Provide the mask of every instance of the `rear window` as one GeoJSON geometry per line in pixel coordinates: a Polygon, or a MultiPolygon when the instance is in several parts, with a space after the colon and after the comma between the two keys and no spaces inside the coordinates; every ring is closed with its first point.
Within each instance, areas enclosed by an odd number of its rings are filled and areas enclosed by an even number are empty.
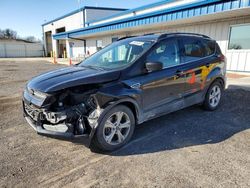
{"type": "Polygon", "coordinates": [[[183,39],[183,45],[184,49],[182,50],[183,52],[185,62],[190,61],[194,61],[204,57],[212,55],[215,51],[215,42],[210,40],[206,40],[194,38],[187,38],[183,39]]]}

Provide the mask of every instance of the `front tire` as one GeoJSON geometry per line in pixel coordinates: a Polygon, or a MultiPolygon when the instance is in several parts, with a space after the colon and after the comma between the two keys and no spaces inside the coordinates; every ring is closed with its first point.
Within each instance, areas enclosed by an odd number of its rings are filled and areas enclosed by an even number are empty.
{"type": "Polygon", "coordinates": [[[113,108],[105,114],[97,128],[96,133],[94,139],[94,149],[98,149],[104,151],[112,151],[117,149],[123,146],[127,143],[128,143],[132,136],[134,131],[135,125],[135,120],[134,115],[131,110],[127,107],[123,105],[118,105],[113,108]]]}
{"type": "Polygon", "coordinates": [[[223,90],[221,83],[219,81],[215,81],[209,88],[206,94],[205,99],[203,105],[204,109],[206,110],[213,111],[217,109],[220,104],[223,90]]]}

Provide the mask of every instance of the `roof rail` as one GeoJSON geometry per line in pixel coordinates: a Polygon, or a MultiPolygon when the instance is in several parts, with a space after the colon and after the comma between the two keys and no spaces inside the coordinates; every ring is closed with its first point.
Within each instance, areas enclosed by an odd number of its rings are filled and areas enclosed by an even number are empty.
{"type": "Polygon", "coordinates": [[[147,33],[142,36],[154,35],[157,35],[164,34],[164,32],[156,32],[152,33],[147,33]]]}
{"type": "Polygon", "coordinates": [[[173,35],[190,35],[203,37],[209,39],[211,39],[209,36],[201,34],[193,33],[178,32],[174,33],[167,33],[163,34],[158,38],[161,39],[162,39],[168,36],[173,35]]]}
{"type": "Polygon", "coordinates": [[[126,37],[122,37],[117,40],[118,41],[123,40],[129,38],[136,37],[134,36],[124,36],[126,37]]]}

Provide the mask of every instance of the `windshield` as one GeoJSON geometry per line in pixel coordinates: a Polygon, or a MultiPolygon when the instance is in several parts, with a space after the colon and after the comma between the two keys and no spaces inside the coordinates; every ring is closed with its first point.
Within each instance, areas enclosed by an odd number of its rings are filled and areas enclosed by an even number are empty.
{"type": "Polygon", "coordinates": [[[141,40],[130,38],[128,39],[127,39],[115,42],[112,44],[96,53],[84,61],[79,64],[79,66],[96,68],[109,69],[118,69],[129,65],[132,63],[141,55],[152,46],[153,42],[154,41],[141,40]]]}

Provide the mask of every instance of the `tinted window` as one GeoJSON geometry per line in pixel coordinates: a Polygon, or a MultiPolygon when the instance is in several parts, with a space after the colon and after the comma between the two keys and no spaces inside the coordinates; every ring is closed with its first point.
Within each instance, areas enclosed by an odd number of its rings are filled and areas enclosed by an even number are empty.
{"type": "Polygon", "coordinates": [[[173,40],[167,40],[169,41],[164,41],[159,43],[150,53],[147,57],[147,62],[159,62],[163,63],[163,68],[174,66],[180,64],[179,51],[178,45],[177,41],[173,40]]]}
{"type": "Polygon", "coordinates": [[[197,60],[203,57],[205,57],[205,51],[204,46],[201,42],[201,41],[195,38],[187,38],[183,39],[183,48],[184,46],[183,52],[184,58],[186,62],[189,61],[197,60]]]}
{"type": "Polygon", "coordinates": [[[231,27],[229,42],[229,49],[250,49],[250,25],[241,25],[239,26],[235,26],[231,27]]]}
{"type": "Polygon", "coordinates": [[[215,41],[207,40],[203,40],[203,43],[202,41],[204,48],[205,52],[204,50],[204,56],[209,56],[215,53],[215,47],[216,49],[215,45],[215,41]]]}

